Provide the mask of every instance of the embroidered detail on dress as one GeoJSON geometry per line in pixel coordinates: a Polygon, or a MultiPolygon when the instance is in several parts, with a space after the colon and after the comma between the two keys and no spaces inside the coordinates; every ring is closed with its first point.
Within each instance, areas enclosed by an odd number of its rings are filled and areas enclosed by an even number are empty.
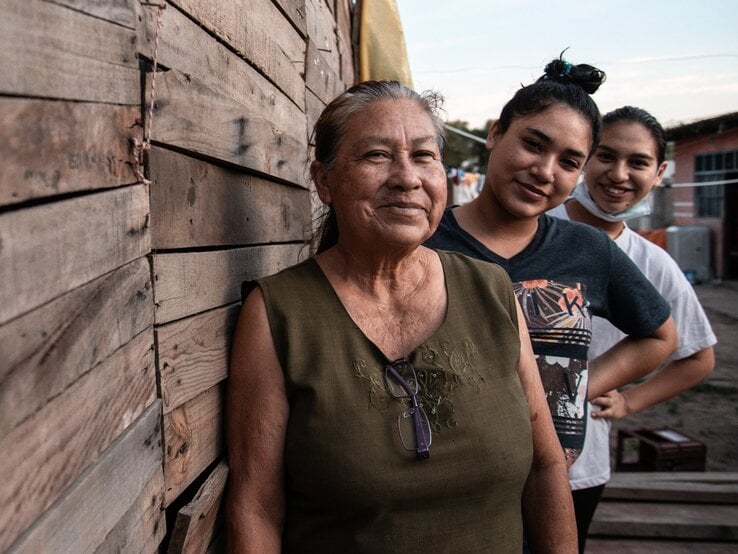
{"type": "MultiPolygon", "coordinates": [[[[485,382],[477,367],[479,352],[472,340],[466,339],[461,342],[458,349],[445,341],[434,344],[427,344],[419,347],[414,364],[419,386],[418,400],[426,412],[434,432],[439,432],[444,428],[451,429],[457,425],[454,415],[455,411],[453,399],[455,389],[459,386],[473,386],[477,393],[485,382]]],[[[353,369],[355,376],[369,383],[369,403],[375,408],[382,411],[388,408],[390,397],[384,383],[384,367],[370,368],[368,363],[361,358],[353,361],[353,369]]]]}

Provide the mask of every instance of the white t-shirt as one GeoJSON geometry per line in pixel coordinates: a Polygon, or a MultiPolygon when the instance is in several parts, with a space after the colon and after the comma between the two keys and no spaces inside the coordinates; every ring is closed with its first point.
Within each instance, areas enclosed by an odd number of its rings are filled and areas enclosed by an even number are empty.
{"type": "MultiPolygon", "coordinates": [[[[623,231],[614,241],[629,256],[669,304],[679,335],[679,345],[668,361],[683,359],[717,342],[708,320],[692,287],[675,261],[666,251],[634,232],[626,226],[623,231]]],[[[579,457],[569,470],[569,479],[572,490],[591,488],[608,482],[610,478],[609,435],[611,424],[609,420],[591,418],[591,412],[600,408],[589,404],[584,445],[579,457]]],[[[592,326],[592,341],[589,353],[590,360],[606,351],[626,336],[603,318],[593,317],[592,326]]],[[[563,204],[547,212],[552,216],[570,220],[563,204]]]]}

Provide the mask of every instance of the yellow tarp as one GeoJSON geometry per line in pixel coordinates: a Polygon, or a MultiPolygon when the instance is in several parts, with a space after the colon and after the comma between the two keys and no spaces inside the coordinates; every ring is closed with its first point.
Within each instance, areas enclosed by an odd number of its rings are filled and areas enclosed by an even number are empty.
{"type": "Polygon", "coordinates": [[[402,26],[395,0],[363,0],[360,4],[361,11],[359,41],[359,76],[361,81],[372,80],[396,80],[411,88],[413,87],[402,26]]]}

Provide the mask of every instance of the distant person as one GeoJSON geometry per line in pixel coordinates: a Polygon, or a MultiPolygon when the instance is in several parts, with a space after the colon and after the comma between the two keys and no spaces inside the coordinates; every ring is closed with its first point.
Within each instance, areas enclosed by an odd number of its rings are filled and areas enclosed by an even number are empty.
{"type": "MultiPolygon", "coordinates": [[[[577,517],[580,551],[584,551],[588,529],[605,485],[610,480],[609,420],[623,418],[669,399],[699,383],[713,370],[715,361],[712,345],[717,342],[708,320],[691,286],[678,266],[668,253],[631,230],[624,221],[650,213],[649,193],[661,183],[666,168],[664,131],[658,121],[650,114],[642,109],[626,106],[604,115],[602,137],[594,156],[587,162],[583,180],[575,188],[572,199],[551,211],[551,215],[585,223],[604,230],[633,261],[668,302],[679,333],[679,347],[669,358],[669,363],[646,380],[622,393],[614,389],[591,400],[595,407],[588,422],[583,452],[569,472],[577,517]]],[[[594,317],[590,357],[597,357],[625,337],[623,333],[602,318],[594,317]]]]}
{"type": "Polygon", "coordinates": [[[521,554],[523,520],[535,530],[528,537],[539,552],[576,552],[576,532],[564,461],[549,414],[525,325],[508,276],[501,268],[454,253],[434,251],[421,245],[436,229],[446,203],[446,178],[442,163],[443,127],[436,114],[436,97],[416,93],[395,82],[367,82],[353,86],[330,103],[317,121],[314,132],[315,158],[310,171],[320,197],[329,208],[318,253],[304,262],[258,282],[245,299],[234,338],[226,408],[226,422],[230,471],[226,503],[227,544],[231,552],[311,552],[330,553],[493,552],[521,554]]]}
{"type": "Polygon", "coordinates": [[[573,463],[583,447],[588,393],[594,399],[657,368],[677,346],[677,335],[668,304],[624,253],[603,232],[586,225],[564,221],[544,214],[565,200],[574,187],[584,164],[598,143],[601,121],[599,111],[590,96],[604,79],[604,74],[592,66],[571,64],[563,60],[554,60],[546,67],[544,75],[533,84],[521,88],[503,108],[499,119],[490,129],[486,144],[489,154],[485,185],[479,197],[467,205],[447,209],[435,234],[426,244],[435,248],[455,251],[502,266],[509,273],[526,319],[554,423],[569,464],[573,463]],[[630,336],[588,363],[591,334],[591,315],[603,316],[630,336]]]}

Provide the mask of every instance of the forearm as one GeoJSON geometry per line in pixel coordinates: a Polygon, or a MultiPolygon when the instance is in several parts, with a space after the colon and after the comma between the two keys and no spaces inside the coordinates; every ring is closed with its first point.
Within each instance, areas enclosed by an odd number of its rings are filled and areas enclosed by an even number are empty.
{"type": "Polygon", "coordinates": [[[672,362],[644,382],[630,388],[623,393],[629,414],[636,413],[667,400],[696,385],[709,375],[714,367],[714,353],[711,346],[686,358],[672,362]]]}
{"type": "Polygon", "coordinates": [[[595,398],[605,393],[637,380],[654,370],[665,361],[677,345],[678,338],[673,320],[670,318],[650,336],[641,338],[627,337],[622,340],[589,364],[589,399],[595,398]]]}
{"type": "Polygon", "coordinates": [[[226,524],[227,550],[228,554],[269,553],[277,554],[281,552],[281,526],[276,524],[274,520],[268,517],[262,517],[257,514],[242,510],[236,505],[232,503],[226,503],[226,524]]]}
{"type": "Polygon", "coordinates": [[[578,549],[573,504],[566,471],[566,467],[562,454],[560,462],[532,468],[523,492],[523,513],[525,533],[533,553],[576,553],[578,549]]]}

